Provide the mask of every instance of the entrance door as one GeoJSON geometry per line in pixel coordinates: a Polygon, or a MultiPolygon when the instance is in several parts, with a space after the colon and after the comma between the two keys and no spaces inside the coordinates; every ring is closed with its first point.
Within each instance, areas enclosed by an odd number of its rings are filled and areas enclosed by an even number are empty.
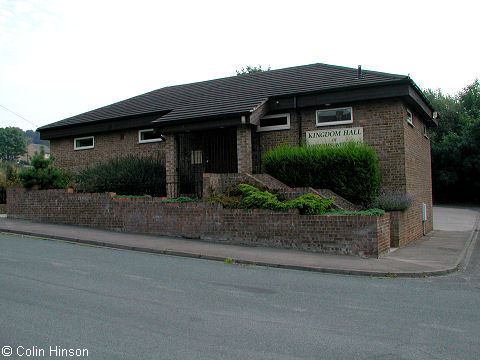
{"type": "Polygon", "coordinates": [[[179,190],[181,196],[202,197],[203,179],[203,173],[236,173],[238,168],[237,163],[237,151],[236,128],[229,128],[207,131],[186,133],[178,134],[178,162],[179,190]]]}

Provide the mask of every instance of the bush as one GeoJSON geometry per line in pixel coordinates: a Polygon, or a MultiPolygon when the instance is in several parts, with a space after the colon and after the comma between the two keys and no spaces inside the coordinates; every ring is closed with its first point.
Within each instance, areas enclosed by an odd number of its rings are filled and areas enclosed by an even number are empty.
{"type": "Polygon", "coordinates": [[[19,177],[16,167],[10,164],[8,164],[6,168],[6,180],[7,178],[6,185],[7,187],[12,186],[18,186],[22,184],[21,180],[19,177]]]}
{"type": "Polygon", "coordinates": [[[326,198],[324,199],[317,195],[311,193],[303,195],[296,199],[287,202],[288,206],[299,209],[300,213],[308,215],[323,214],[327,212],[331,207],[334,201],[334,197],[326,198]]]}
{"type": "Polygon", "coordinates": [[[227,194],[224,194],[215,192],[211,192],[209,197],[205,198],[206,201],[213,203],[218,203],[222,204],[223,207],[227,209],[247,209],[248,205],[243,201],[243,197],[241,196],[231,196],[227,194]]]}
{"type": "Polygon", "coordinates": [[[147,199],[147,198],[151,199],[152,197],[149,195],[116,195],[112,197],[115,199],[147,199]]]}
{"type": "Polygon", "coordinates": [[[413,196],[401,191],[384,191],[372,202],[372,207],[382,209],[386,211],[403,211],[409,208],[413,204],[415,199],[413,196]]]}
{"type": "Polygon", "coordinates": [[[18,176],[16,169],[12,164],[7,164],[0,162],[0,204],[6,204],[6,193],[7,187],[14,186],[18,186],[22,184],[18,176]]]}
{"type": "Polygon", "coordinates": [[[331,208],[335,197],[325,198],[325,199],[317,195],[309,193],[301,196],[296,199],[288,201],[280,201],[277,195],[264,190],[249,184],[239,184],[228,189],[225,194],[221,194],[212,192],[211,197],[207,198],[207,201],[221,203],[226,208],[244,209],[253,208],[257,208],[268,209],[278,211],[286,211],[290,209],[299,209],[300,214],[311,215],[353,215],[376,216],[383,216],[386,212],[381,209],[370,209],[358,212],[331,208]]]}
{"type": "Polygon", "coordinates": [[[6,168],[4,168],[0,166],[0,186],[6,187],[7,177],[7,173],[6,168]]]}
{"type": "Polygon", "coordinates": [[[250,208],[257,208],[273,210],[278,211],[285,211],[289,208],[283,203],[278,200],[277,196],[267,191],[263,191],[251,185],[245,184],[239,184],[238,187],[239,190],[244,193],[243,202],[250,208]]]}
{"type": "Polygon", "coordinates": [[[72,178],[64,171],[52,166],[54,158],[44,158],[45,154],[42,147],[40,153],[35,153],[31,160],[32,167],[21,171],[18,175],[24,187],[29,188],[36,186],[40,189],[57,189],[66,188],[72,178]]]}
{"type": "Polygon", "coordinates": [[[166,196],[166,176],[165,167],[160,157],[143,157],[139,158],[132,155],[126,157],[111,159],[105,162],[83,170],[76,177],[76,181],[78,190],[84,192],[114,192],[120,195],[148,195],[158,197],[166,196]]]}
{"type": "Polygon", "coordinates": [[[351,216],[355,215],[372,216],[381,216],[385,215],[385,211],[381,209],[375,208],[371,208],[373,209],[369,209],[360,211],[351,211],[340,209],[336,209],[325,214],[330,215],[347,215],[351,216]]]}
{"type": "Polygon", "coordinates": [[[337,145],[320,145],[304,147],[280,146],[264,154],[263,161],[266,172],[291,187],[310,187],[318,189],[323,188],[331,190],[354,203],[361,204],[368,204],[376,197],[379,187],[379,177],[378,162],[374,151],[366,145],[358,143],[351,142],[337,145]]]}
{"type": "MultiPolygon", "coordinates": [[[[224,208],[231,209],[245,209],[252,208],[244,200],[245,195],[243,191],[239,189],[238,184],[227,187],[224,193],[218,193],[212,188],[209,189],[209,196],[205,200],[209,202],[218,203],[222,204],[224,208]]],[[[255,183],[247,180],[244,184],[250,185],[262,191],[268,190],[267,186],[262,186],[255,183]]],[[[282,196],[277,195],[278,200],[284,200],[282,196]]]]}
{"type": "Polygon", "coordinates": [[[176,198],[168,198],[164,200],[161,201],[164,203],[194,203],[201,202],[202,200],[197,198],[185,197],[180,197],[176,198]]]}
{"type": "Polygon", "coordinates": [[[313,194],[306,194],[301,196],[296,199],[285,202],[280,201],[275,194],[273,194],[267,191],[263,191],[257,188],[247,184],[240,184],[237,188],[245,194],[243,199],[244,203],[250,208],[259,208],[280,211],[286,211],[290,209],[299,209],[300,213],[308,215],[324,214],[330,209],[334,199],[333,197],[324,199],[317,195],[313,194]]]}

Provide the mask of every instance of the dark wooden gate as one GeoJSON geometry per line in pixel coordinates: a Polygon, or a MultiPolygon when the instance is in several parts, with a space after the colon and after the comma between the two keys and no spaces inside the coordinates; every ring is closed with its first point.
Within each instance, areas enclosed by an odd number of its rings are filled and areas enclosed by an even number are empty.
{"type": "Polygon", "coordinates": [[[237,151],[236,128],[229,128],[207,131],[186,133],[178,134],[177,140],[178,152],[178,183],[180,196],[201,197],[203,184],[203,173],[236,173],[238,168],[237,165],[237,151]]]}

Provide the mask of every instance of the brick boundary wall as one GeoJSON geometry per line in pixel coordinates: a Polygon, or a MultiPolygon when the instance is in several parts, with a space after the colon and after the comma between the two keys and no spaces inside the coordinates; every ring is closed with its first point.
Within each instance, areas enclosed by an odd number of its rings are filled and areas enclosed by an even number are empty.
{"type": "Polygon", "coordinates": [[[391,242],[390,247],[401,247],[406,245],[413,240],[411,240],[409,238],[407,222],[407,216],[406,211],[391,211],[390,214],[390,224],[391,238],[391,242]]]}
{"type": "Polygon", "coordinates": [[[300,215],[297,211],[281,212],[262,210],[225,209],[219,204],[203,203],[162,203],[161,198],[137,199],[114,199],[108,194],[88,194],[68,193],[64,190],[28,191],[21,188],[9,188],[7,198],[8,218],[91,227],[123,232],[191,238],[220,243],[286,248],[333,254],[381,256],[390,250],[390,218],[388,214],[384,216],[300,215]]]}

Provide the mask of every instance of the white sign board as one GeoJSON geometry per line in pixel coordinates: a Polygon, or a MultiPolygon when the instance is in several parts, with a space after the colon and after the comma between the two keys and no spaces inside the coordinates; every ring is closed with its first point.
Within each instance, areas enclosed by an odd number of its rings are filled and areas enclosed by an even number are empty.
{"type": "Polygon", "coordinates": [[[363,142],[363,127],[353,127],[349,128],[341,128],[320,130],[308,131],[306,133],[306,145],[328,144],[332,144],[341,143],[352,141],[357,142],[363,142]]]}

